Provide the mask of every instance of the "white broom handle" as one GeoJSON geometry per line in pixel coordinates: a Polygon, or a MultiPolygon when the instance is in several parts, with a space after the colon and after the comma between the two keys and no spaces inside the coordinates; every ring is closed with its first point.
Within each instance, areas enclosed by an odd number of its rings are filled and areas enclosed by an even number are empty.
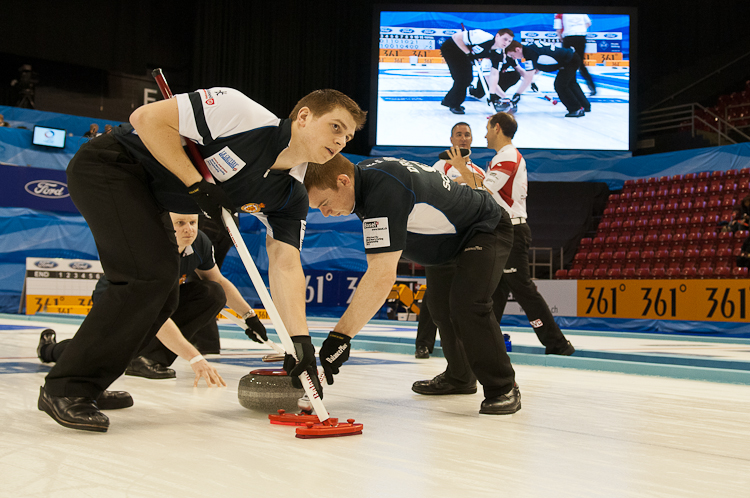
{"type": "MultiPolygon", "coordinates": [[[[222,207],[222,220],[232,240],[258,294],[274,326],[278,336],[285,350],[296,357],[295,349],[292,340],[256,266],[239,231],[232,216],[226,209],[222,207]]],[[[306,393],[312,404],[316,414],[321,422],[329,418],[328,413],[307,371],[303,371],[299,378],[306,393]]]]}

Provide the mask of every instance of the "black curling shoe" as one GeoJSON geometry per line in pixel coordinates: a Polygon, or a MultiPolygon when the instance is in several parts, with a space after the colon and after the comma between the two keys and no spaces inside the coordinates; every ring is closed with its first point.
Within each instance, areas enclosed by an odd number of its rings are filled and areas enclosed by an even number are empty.
{"type": "Polygon", "coordinates": [[[48,394],[43,387],[41,387],[38,402],[38,409],[48,414],[51,418],[64,427],[81,430],[100,432],[107,432],[109,425],[109,420],[107,416],[102,414],[93,398],[83,397],[69,397],[53,396],[48,394]]]}
{"type": "Polygon", "coordinates": [[[506,415],[515,413],[521,409],[521,395],[518,385],[516,384],[511,391],[503,395],[485,399],[481,404],[479,412],[481,414],[502,415],[506,415]]]}

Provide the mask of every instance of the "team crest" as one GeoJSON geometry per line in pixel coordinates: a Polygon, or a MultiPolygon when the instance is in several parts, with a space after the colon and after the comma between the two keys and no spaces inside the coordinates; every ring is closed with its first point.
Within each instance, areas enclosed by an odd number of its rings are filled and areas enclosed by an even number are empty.
{"type": "Polygon", "coordinates": [[[249,203],[244,205],[240,208],[243,212],[250,213],[255,213],[259,212],[265,207],[265,203],[249,203]]]}

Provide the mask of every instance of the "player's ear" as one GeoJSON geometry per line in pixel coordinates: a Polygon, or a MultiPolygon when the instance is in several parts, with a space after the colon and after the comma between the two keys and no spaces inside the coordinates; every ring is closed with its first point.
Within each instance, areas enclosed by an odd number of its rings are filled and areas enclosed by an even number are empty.
{"type": "Polygon", "coordinates": [[[310,109],[307,107],[302,107],[299,111],[296,119],[299,126],[305,126],[306,124],[312,116],[310,109]]]}
{"type": "Polygon", "coordinates": [[[341,184],[338,186],[342,186],[347,187],[351,184],[351,180],[349,176],[343,173],[338,175],[337,179],[337,183],[341,184]]]}

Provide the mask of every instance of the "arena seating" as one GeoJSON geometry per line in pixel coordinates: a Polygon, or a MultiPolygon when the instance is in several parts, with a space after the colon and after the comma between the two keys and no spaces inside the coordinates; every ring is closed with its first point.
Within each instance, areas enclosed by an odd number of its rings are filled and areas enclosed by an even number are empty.
{"type": "Polygon", "coordinates": [[[559,279],[652,278],[747,278],[749,269],[735,267],[735,260],[745,239],[750,235],[747,231],[721,232],[719,223],[731,221],[733,208],[737,202],[750,193],[750,167],[740,170],[719,171],[626,181],[621,193],[610,195],[595,236],[582,239],[570,269],[557,270],[555,277],[559,279]]]}
{"type": "MultiPolygon", "coordinates": [[[[705,121],[709,123],[717,121],[714,115],[727,119],[730,124],[747,132],[745,128],[750,126],[750,80],[748,80],[743,91],[734,92],[730,94],[722,95],[718,98],[716,105],[707,109],[708,112],[697,110],[696,114],[705,121]]],[[[696,123],[697,128],[709,131],[713,131],[709,126],[700,121],[696,123]]]]}

